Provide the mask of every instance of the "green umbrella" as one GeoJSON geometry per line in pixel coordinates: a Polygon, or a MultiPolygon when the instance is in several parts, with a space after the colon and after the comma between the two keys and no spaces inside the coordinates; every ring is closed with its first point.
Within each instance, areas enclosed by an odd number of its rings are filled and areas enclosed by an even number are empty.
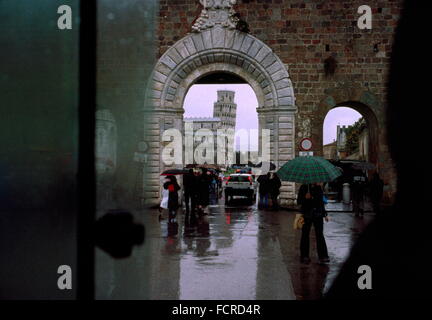
{"type": "Polygon", "coordinates": [[[319,182],[326,182],[334,180],[343,173],[328,161],[321,157],[311,156],[303,156],[301,157],[297,157],[284,164],[277,172],[277,174],[281,180],[301,183],[304,184],[309,184],[319,182]]]}

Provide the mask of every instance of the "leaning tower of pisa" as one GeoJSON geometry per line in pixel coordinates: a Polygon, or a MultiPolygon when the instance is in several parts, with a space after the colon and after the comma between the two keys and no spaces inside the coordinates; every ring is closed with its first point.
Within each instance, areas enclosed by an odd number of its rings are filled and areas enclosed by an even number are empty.
{"type": "Polygon", "coordinates": [[[234,101],[235,92],[226,90],[219,90],[217,93],[217,100],[214,105],[213,117],[220,119],[219,129],[232,129],[232,133],[227,137],[226,154],[234,153],[234,135],[236,124],[236,117],[237,105],[234,101]]]}
{"type": "Polygon", "coordinates": [[[221,121],[221,128],[226,129],[235,129],[236,119],[236,112],[237,106],[234,100],[235,92],[226,90],[220,90],[217,92],[218,96],[217,100],[214,104],[214,112],[213,116],[219,118],[221,121]]]}

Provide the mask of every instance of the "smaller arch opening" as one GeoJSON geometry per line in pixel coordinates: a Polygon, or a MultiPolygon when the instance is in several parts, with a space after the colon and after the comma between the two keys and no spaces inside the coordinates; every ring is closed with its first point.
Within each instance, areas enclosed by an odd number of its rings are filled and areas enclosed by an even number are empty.
{"type": "MultiPolygon", "coordinates": [[[[352,144],[348,137],[355,126],[357,127],[362,124],[363,117],[360,113],[353,109],[348,107],[336,107],[328,112],[324,120],[323,131],[323,151],[324,157],[330,160],[342,160],[352,156],[361,157],[353,153],[358,153],[357,146],[352,144]]],[[[354,138],[359,138],[356,134],[354,138]]]]}
{"type": "Polygon", "coordinates": [[[335,106],[328,111],[323,122],[323,156],[337,166],[343,170],[343,175],[326,186],[326,193],[330,195],[332,200],[342,201],[342,187],[343,183],[352,183],[354,176],[362,175],[369,177],[374,172],[378,170],[378,121],[373,111],[367,106],[361,103],[355,102],[345,102],[335,106]]]}
{"type": "MultiPolygon", "coordinates": [[[[335,153],[330,157],[329,150],[325,150],[325,146],[332,143],[338,139],[337,134],[337,126],[340,125],[341,129],[344,125],[349,131],[353,131],[352,126],[355,126],[357,134],[362,135],[363,143],[360,141],[358,146],[354,145],[350,146],[347,150],[348,151],[338,155],[337,159],[340,160],[347,157],[356,160],[369,162],[375,165],[378,159],[378,148],[379,144],[378,133],[378,120],[371,108],[359,102],[351,101],[347,101],[336,105],[328,111],[323,122],[323,153],[327,158],[335,158],[335,153]]],[[[354,144],[357,142],[356,135],[354,135],[354,144]]]]}

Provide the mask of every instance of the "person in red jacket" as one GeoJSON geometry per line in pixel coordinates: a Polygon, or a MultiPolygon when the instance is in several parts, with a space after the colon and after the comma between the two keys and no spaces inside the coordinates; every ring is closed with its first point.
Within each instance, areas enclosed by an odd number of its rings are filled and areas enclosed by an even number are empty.
{"type": "Polygon", "coordinates": [[[178,192],[180,189],[180,187],[175,176],[172,175],[167,177],[166,181],[163,186],[164,188],[165,189],[169,191],[168,201],[169,221],[170,222],[175,222],[175,221],[177,210],[179,206],[179,201],[178,192]]]}

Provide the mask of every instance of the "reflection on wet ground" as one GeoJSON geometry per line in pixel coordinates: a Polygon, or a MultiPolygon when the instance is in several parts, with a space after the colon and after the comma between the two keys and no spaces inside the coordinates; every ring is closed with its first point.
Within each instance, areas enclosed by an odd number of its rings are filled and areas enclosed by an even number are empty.
{"type": "MultiPolygon", "coordinates": [[[[287,230],[280,232],[281,237],[285,238],[281,242],[285,244],[284,249],[284,255],[286,258],[286,263],[290,272],[295,290],[297,299],[301,300],[306,299],[319,299],[329,288],[347,257],[353,244],[359,235],[372,220],[375,214],[366,212],[364,218],[356,218],[352,212],[329,212],[329,222],[324,222],[324,232],[329,253],[331,263],[324,265],[319,264],[316,252],[315,232],[311,232],[311,254],[312,262],[308,265],[301,264],[299,261],[299,248],[301,231],[287,230]]],[[[293,223],[294,214],[288,214],[289,226],[293,223]]]]}
{"type": "Polygon", "coordinates": [[[113,260],[100,251],[97,252],[97,299],[213,299],[217,300],[232,299],[318,299],[328,287],[345,259],[354,240],[372,218],[372,213],[367,213],[364,219],[354,218],[352,213],[342,212],[330,212],[331,221],[325,224],[325,231],[331,262],[327,265],[319,265],[313,257],[315,250],[314,238],[311,239],[312,264],[302,266],[299,261],[299,245],[301,232],[293,229],[294,211],[261,211],[237,198],[228,206],[223,206],[224,201],[209,206],[207,216],[196,217],[179,212],[176,223],[169,223],[165,212],[159,220],[159,212],[155,210],[144,213],[136,213],[136,218],[146,226],[146,237],[144,245],[134,250],[132,257],[125,260],[113,260]]]}

